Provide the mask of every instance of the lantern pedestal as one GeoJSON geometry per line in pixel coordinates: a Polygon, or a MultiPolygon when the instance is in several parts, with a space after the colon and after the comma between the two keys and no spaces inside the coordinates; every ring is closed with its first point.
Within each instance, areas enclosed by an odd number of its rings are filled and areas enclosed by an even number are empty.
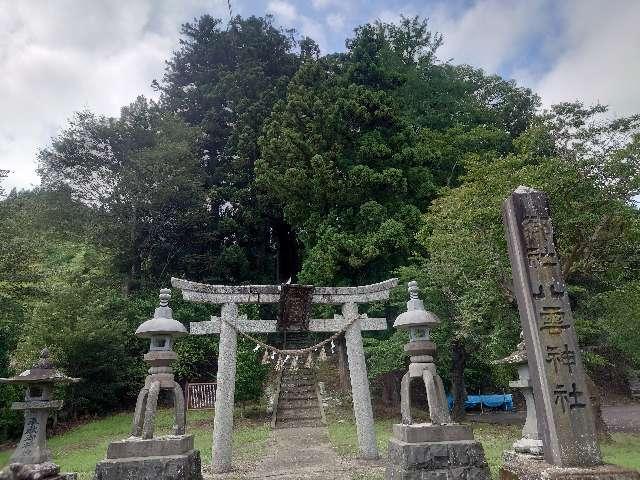
{"type": "Polygon", "coordinates": [[[540,455],[523,454],[510,451],[506,451],[503,456],[505,462],[500,471],[500,480],[623,480],[640,480],[640,473],[622,468],[614,465],[600,465],[592,467],[566,468],[548,464],[540,455]]]}
{"type": "Polygon", "coordinates": [[[194,450],[194,440],[193,435],[157,437],[152,439],[144,439],[133,437],[125,440],[113,442],[109,445],[106,459],[98,463],[95,472],[95,480],[120,480],[126,478],[134,478],[138,480],[201,480],[201,462],[199,450],[194,450]]]}
{"type": "Polygon", "coordinates": [[[385,480],[419,480],[462,479],[489,480],[491,476],[481,444],[473,439],[473,433],[468,426],[454,424],[448,425],[417,424],[411,425],[395,424],[393,428],[393,436],[390,440],[388,449],[389,459],[385,475],[385,480]]]}

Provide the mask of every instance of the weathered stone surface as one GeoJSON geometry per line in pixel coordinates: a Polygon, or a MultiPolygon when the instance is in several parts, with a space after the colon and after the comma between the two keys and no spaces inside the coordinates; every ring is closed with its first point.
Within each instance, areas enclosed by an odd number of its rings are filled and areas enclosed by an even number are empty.
{"type": "Polygon", "coordinates": [[[49,414],[49,410],[26,410],[22,437],[16,449],[11,457],[11,462],[19,464],[39,464],[51,460],[51,454],[46,444],[46,425],[49,414]]]}
{"type": "Polygon", "coordinates": [[[473,434],[469,426],[456,424],[450,425],[416,424],[411,425],[397,424],[393,424],[393,437],[399,440],[410,443],[435,442],[469,440],[473,440],[473,434]]]}
{"type": "MultiPolygon", "coordinates": [[[[240,318],[234,324],[238,330],[247,333],[273,333],[277,332],[277,320],[247,320],[243,314],[244,319],[240,318]]],[[[328,319],[310,319],[308,331],[313,332],[335,332],[339,331],[345,327],[348,322],[341,316],[328,319]]],[[[194,335],[220,334],[221,320],[219,317],[212,317],[210,321],[196,322],[190,322],[190,333],[194,335]]],[[[360,320],[362,331],[386,330],[387,326],[387,322],[386,318],[370,318],[363,315],[360,320]]]]}
{"type": "MultiPolygon", "coordinates": [[[[209,322],[192,322],[190,328],[192,334],[209,334],[220,333],[220,343],[218,359],[218,372],[214,426],[214,439],[212,467],[215,473],[222,473],[231,470],[231,439],[236,360],[236,331],[223,320],[228,320],[241,332],[277,332],[277,322],[273,320],[250,321],[238,317],[236,303],[276,303],[280,301],[281,286],[230,286],[208,285],[172,278],[172,285],[182,291],[184,300],[207,303],[223,304],[222,318],[214,317],[209,322]],[[231,316],[224,311],[231,308],[236,309],[231,316]]],[[[313,287],[312,303],[342,304],[343,315],[328,319],[310,319],[308,331],[333,332],[339,331],[352,321],[355,321],[345,333],[356,423],[361,456],[368,459],[378,458],[370,394],[361,335],[361,330],[383,330],[387,328],[386,318],[369,318],[364,315],[358,315],[357,304],[388,299],[390,290],[398,284],[397,278],[376,284],[358,287],[313,287]]]]}
{"type": "Polygon", "coordinates": [[[175,382],[171,362],[177,358],[176,353],[172,350],[174,339],[188,333],[179,321],[173,319],[172,310],[169,306],[171,295],[169,289],[161,289],[159,297],[161,305],[155,309],[153,318],[142,323],[136,331],[136,335],[142,337],[150,339],[150,351],[144,355],[145,361],[150,365],[149,374],[145,379],[145,384],[138,395],[132,428],[132,436],[148,440],[153,438],[155,429],[155,419],[160,391],[164,389],[173,391],[175,418],[173,429],[173,435],[181,435],[185,434],[186,422],[183,391],[179,384],[175,382]]]}
{"type": "Polygon", "coordinates": [[[566,467],[577,467],[601,464],[601,456],[597,441],[594,419],[569,301],[554,241],[548,199],[544,193],[520,186],[503,203],[503,213],[510,259],[513,275],[513,283],[524,334],[540,434],[543,440],[545,460],[551,464],[566,467]]]}
{"type": "Polygon", "coordinates": [[[51,462],[43,462],[45,463],[32,464],[12,463],[4,470],[0,474],[0,480],[60,480],[63,478],[59,473],[60,469],[59,466],[51,462]]]}
{"type": "Polygon", "coordinates": [[[389,441],[389,459],[385,476],[386,480],[431,479],[442,479],[446,480],[459,479],[466,480],[470,479],[487,480],[491,478],[488,466],[486,462],[481,444],[473,440],[438,442],[409,443],[393,438],[389,441]]]}
{"type": "Polygon", "coordinates": [[[404,347],[404,350],[408,356],[418,356],[427,355],[432,356],[435,354],[436,348],[435,344],[428,340],[421,340],[415,341],[416,340],[408,342],[404,347]]]}
{"type": "Polygon", "coordinates": [[[97,463],[94,480],[202,480],[201,463],[199,451],[192,451],[182,455],[155,457],[136,457],[120,459],[107,459],[97,463]]]}
{"type": "Polygon", "coordinates": [[[504,457],[505,462],[500,471],[500,480],[640,480],[640,473],[612,465],[600,465],[589,467],[559,467],[545,462],[542,457],[511,452],[505,452],[504,457]]]}
{"type": "Polygon", "coordinates": [[[27,464],[13,463],[0,472],[0,480],[77,480],[77,473],[59,473],[59,466],[51,462],[45,462],[38,464],[27,464]]]}
{"type": "MultiPolygon", "coordinates": [[[[373,417],[373,413],[363,346],[360,323],[357,319],[345,332],[349,369],[355,418],[361,457],[367,459],[378,459],[378,452],[373,417]]],[[[343,317],[348,321],[358,317],[358,306],[354,303],[343,304],[342,311],[343,317]]]]}
{"type": "Polygon", "coordinates": [[[108,447],[107,454],[107,459],[112,459],[136,457],[163,456],[168,456],[184,454],[194,449],[194,439],[193,435],[160,437],[149,439],[132,438],[120,441],[111,442],[108,447]]]}
{"type": "MultiPolygon", "coordinates": [[[[215,473],[228,472],[232,467],[232,441],[233,419],[235,388],[236,364],[237,333],[228,323],[222,322],[219,346],[217,382],[214,423],[212,468],[215,473]]],[[[233,303],[223,304],[222,311],[222,318],[232,322],[238,317],[238,306],[233,303]]]]}
{"type": "MultiPolygon", "coordinates": [[[[280,298],[281,285],[241,285],[235,286],[211,285],[194,282],[176,278],[171,279],[172,286],[181,290],[185,300],[206,303],[222,304],[229,303],[278,303],[280,298]]],[[[394,278],[379,283],[356,287],[314,287],[312,299],[313,303],[343,304],[348,303],[368,303],[368,302],[388,299],[390,290],[398,285],[398,279],[394,278]]]]}

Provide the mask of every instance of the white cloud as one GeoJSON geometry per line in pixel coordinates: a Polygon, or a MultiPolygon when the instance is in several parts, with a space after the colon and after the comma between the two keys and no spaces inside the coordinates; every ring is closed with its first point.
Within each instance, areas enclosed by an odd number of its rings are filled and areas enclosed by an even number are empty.
{"type": "Polygon", "coordinates": [[[345,16],[340,13],[333,13],[326,16],[326,22],[330,29],[334,31],[340,31],[344,28],[346,20],[345,16]]]}
{"type": "Polygon", "coordinates": [[[347,0],[312,0],[312,4],[314,8],[318,10],[323,9],[330,7],[338,7],[345,6],[346,3],[348,3],[347,0]]]}
{"type": "Polygon", "coordinates": [[[299,13],[293,4],[282,0],[271,0],[267,6],[267,12],[273,13],[282,23],[294,26],[302,35],[310,37],[316,41],[320,47],[322,52],[326,52],[327,46],[327,38],[324,26],[316,19],[299,13]]]}
{"type": "Polygon", "coordinates": [[[298,18],[298,14],[295,6],[283,0],[274,0],[270,1],[267,7],[267,11],[272,13],[280,17],[280,19],[286,22],[293,22],[298,18]]]}
{"type": "MultiPolygon", "coordinates": [[[[139,94],[156,96],[150,87],[151,80],[162,76],[165,60],[176,47],[180,24],[206,12],[227,19],[226,0],[48,0],[30,1],[0,0],[0,165],[0,169],[11,169],[8,186],[36,184],[35,155],[65,124],[74,111],[85,108],[107,115],[115,115],[139,94]]],[[[282,24],[295,26],[301,34],[314,38],[326,53],[330,44],[341,47],[345,30],[370,20],[397,21],[401,14],[429,16],[432,30],[445,33],[445,42],[439,54],[440,58],[453,58],[454,63],[466,63],[513,77],[541,94],[545,105],[579,98],[588,103],[599,102],[611,105],[613,114],[640,113],[640,29],[636,27],[640,14],[640,2],[636,0],[618,0],[604,4],[601,0],[568,0],[559,3],[552,0],[477,0],[470,5],[461,0],[443,0],[438,3],[410,0],[385,11],[385,0],[364,3],[358,0],[296,0],[268,0],[266,7],[282,24]],[[306,5],[317,11],[310,14],[306,5]]],[[[236,0],[234,13],[263,15],[249,0],[236,0]]]]}
{"type": "Polygon", "coordinates": [[[490,73],[495,73],[506,63],[523,54],[522,49],[528,41],[545,34],[551,12],[548,8],[547,2],[531,2],[499,0],[485,0],[477,2],[460,16],[455,15],[443,5],[429,14],[432,29],[444,33],[444,43],[439,52],[440,59],[452,58],[455,63],[467,63],[484,69],[490,73]]]}
{"type": "Polygon", "coordinates": [[[636,0],[618,0],[604,4],[599,0],[570,0],[558,3],[549,0],[537,1],[478,0],[468,8],[460,10],[454,2],[444,2],[433,6],[412,2],[393,10],[381,10],[373,17],[389,22],[399,20],[401,15],[410,16],[418,14],[430,18],[430,29],[444,33],[444,44],[438,52],[439,57],[445,60],[452,58],[454,63],[466,63],[483,68],[489,73],[502,73],[539,93],[545,106],[562,101],[580,99],[587,103],[601,103],[610,105],[612,114],[621,115],[640,112],[640,35],[640,30],[637,25],[640,17],[640,3],[636,0]]]}
{"type": "Polygon", "coordinates": [[[622,115],[640,112],[640,32],[638,21],[640,17],[640,2],[633,0],[608,2],[604,10],[602,2],[591,0],[574,0],[564,4],[564,14],[565,28],[561,36],[562,49],[550,70],[534,81],[534,87],[541,95],[546,105],[568,100],[581,99],[588,103],[601,103],[610,105],[612,114],[622,115]]]}
{"type": "Polygon", "coordinates": [[[164,0],[111,1],[107,0],[86,2],[70,0],[31,2],[16,2],[12,0],[0,0],[0,70],[3,74],[0,78],[0,169],[11,170],[6,186],[26,187],[40,183],[35,173],[37,150],[49,143],[75,111],[86,108],[105,115],[117,115],[121,106],[131,102],[139,93],[152,97],[156,95],[149,86],[152,79],[161,77],[164,70],[164,61],[176,47],[180,24],[204,12],[221,15],[225,13],[225,1],[191,0],[187,2],[164,0]]]}

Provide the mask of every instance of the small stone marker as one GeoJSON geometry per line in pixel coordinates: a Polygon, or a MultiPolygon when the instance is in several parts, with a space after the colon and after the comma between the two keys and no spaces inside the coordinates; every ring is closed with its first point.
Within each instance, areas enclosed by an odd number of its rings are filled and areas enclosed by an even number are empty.
{"type": "Polygon", "coordinates": [[[525,400],[526,418],[522,431],[522,438],[513,443],[513,450],[518,453],[537,455],[542,455],[543,449],[543,444],[538,432],[538,424],[529,368],[527,358],[527,354],[524,339],[517,347],[516,351],[505,358],[497,361],[494,363],[513,365],[517,366],[519,376],[518,380],[509,382],[510,387],[520,390],[525,400]]]}

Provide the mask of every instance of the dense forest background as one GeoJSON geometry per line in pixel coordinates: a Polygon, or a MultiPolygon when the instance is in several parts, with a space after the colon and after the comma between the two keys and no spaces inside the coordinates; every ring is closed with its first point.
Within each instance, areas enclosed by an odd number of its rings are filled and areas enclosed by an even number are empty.
{"type": "MultiPolygon", "coordinates": [[[[39,154],[40,188],[0,193],[0,377],[28,368],[45,344],[62,370],[86,380],[61,392],[66,400],[65,416],[98,415],[132,405],[145,372],[142,356],[148,345],[132,336],[136,326],[153,312],[159,288],[169,285],[170,275],[208,283],[275,283],[289,280],[320,285],[370,284],[394,276],[419,280],[425,302],[444,321],[435,334],[439,349],[438,367],[454,393],[505,388],[510,374],[490,362],[509,353],[518,342],[520,327],[513,295],[500,211],[501,201],[520,183],[543,190],[550,196],[558,244],[587,365],[596,378],[618,385],[627,368],[640,367],[640,212],[633,200],[640,192],[640,116],[612,119],[605,107],[566,103],[544,110],[536,93],[482,70],[437,58],[442,36],[430,31],[426,20],[407,17],[397,24],[377,23],[357,27],[342,53],[321,55],[316,42],[274,25],[271,18],[235,18],[229,24],[206,15],[183,26],[179,48],[170,56],[164,77],[153,83],[159,94],[158,102],[140,97],[113,119],[82,110],[39,154]]],[[[180,356],[176,369],[180,380],[213,380],[216,367],[217,337],[184,337],[177,346],[180,356]]],[[[366,338],[369,373],[374,382],[403,366],[402,334],[391,331],[366,338]]],[[[256,399],[266,373],[248,344],[239,343],[238,400],[256,399]]],[[[0,389],[0,439],[15,436],[21,420],[8,407],[21,391],[5,386],[0,389]]],[[[172,302],[175,317],[184,322],[203,320],[215,312],[205,306],[185,303],[176,294],[172,302]]],[[[385,314],[391,323],[407,297],[401,286],[388,306],[372,305],[370,313],[385,314]]]]}

